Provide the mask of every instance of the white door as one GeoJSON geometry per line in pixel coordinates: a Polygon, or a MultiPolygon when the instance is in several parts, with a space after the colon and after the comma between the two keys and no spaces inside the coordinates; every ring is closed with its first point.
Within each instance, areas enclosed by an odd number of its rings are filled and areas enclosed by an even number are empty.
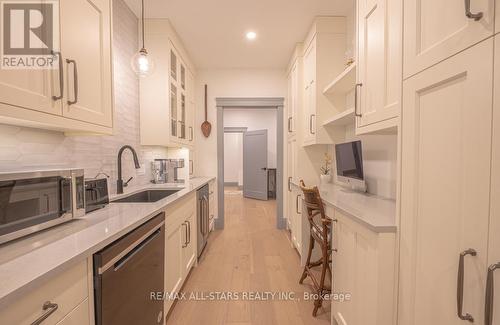
{"type": "Polygon", "coordinates": [[[61,20],[62,54],[65,60],[64,65],[66,79],[65,88],[66,98],[64,102],[63,115],[70,118],[108,127],[112,127],[112,92],[111,37],[110,0],[75,0],[73,1],[61,1],[61,20]]]}
{"type": "Polygon", "coordinates": [[[449,57],[474,44],[492,35],[494,26],[494,0],[470,0],[470,13],[475,14],[482,13],[482,17],[478,20],[466,16],[466,1],[448,0],[406,0],[404,7],[404,74],[406,78],[449,57]]]}
{"type": "Polygon", "coordinates": [[[399,115],[401,104],[401,82],[402,78],[401,67],[402,56],[401,31],[402,0],[358,0],[358,81],[360,85],[357,89],[359,95],[357,110],[357,127],[359,128],[391,119],[399,115]]]}
{"type": "MultiPolygon", "coordinates": [[[[500,175],[500,51],[498,47],[500,43],[500,35],[495,36],[495,65],[494,88],[493,126],[492,180],[490,199],[491,199],[490,222],[490,229],[488,259],[488,266],[500,263],[500,235],[500,208],[500,175]]],[[[492,322],[485,325],[492,325],[500,323],[500,269],[493,271],[491,275],[494,280],[493,295],[494,299],[494,303],[492,306],[493,314],[492,322]]]]}
{"type": "Polygon", "coordinates": [[[483,322],[488,240],[492,104],[493,40],[488,40],[405,81],[403,95],[404,99],[402,147],[401,243],[399,306],[399,324],[420,325],[465,324],[457,315],[457,295],[461,296],[457,282],[460,254],[470,249],[477,251],[477,256],[464,255],[463,313],[472,315],[477,325],[483,322]]]}
{"type": "Polygon", "coordinates": [[[243,138],[243,197],[252,198],[262,200],[268,200],[268,194],[267,167],[268,162],[267,157],[268,153],[267,130],[259,130],[255,131],[248,131],[244,133],[243,138]]]}

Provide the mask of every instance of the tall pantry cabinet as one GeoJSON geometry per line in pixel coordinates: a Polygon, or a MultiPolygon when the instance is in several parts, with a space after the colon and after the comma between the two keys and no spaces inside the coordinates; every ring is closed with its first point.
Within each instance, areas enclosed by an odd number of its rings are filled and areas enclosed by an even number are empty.
{"type": "Polygon", "coordinates": [[[298,170],[299,162],[299,151],[298,139],[302,133],[300,127],[303,122],[300,118],[302,111],[302,94],[301,90],[302,86],[303,67],[302,44],[298,44],[295,49],[287,70],[287,76],[288,90],[285,108],[287,119],[284,126],[286,143],[285,177],[286,191],[284,195],[284,209],[287,221],[287,227],[290,231],[290,236],[292,244],[300,253],[301,245],[300,228],[298,224],[300,217],[296,206],[298,189],[292,184],[297,184],[299,180],[299,174],[298,170]]]}
{"type": "MultiPolygon", "coordinates": [[[[482,13],[482,18],[467,17],[463,2],[445,1],[433,2],[432,6],[419,5],[419,0],[405,1],[404,40],[404,66],[402,128],[402,180],[400,237],[399,324],[411,325],[424,324],[432,325],[469,323],[493,325],[500,321],[499,287],[498,279],[487,297],[487,280],[489,266],[500,262],[500,244],[498,237],[500,230],[499,196],[500,190],[499,171],[499,130],[500,124],[498,99],[500,76],[496,68],[500,63],[499,38],[489,37],[493,32],[493,13],[486,1],[471,1],[471,13],[482,13]],[[494,319],[485,316],[485,310],[495,293],[498,300],[490,307],[494,319]]],[[[500,275],[493,267],[489,273],[492,280],[500,275]]]]}

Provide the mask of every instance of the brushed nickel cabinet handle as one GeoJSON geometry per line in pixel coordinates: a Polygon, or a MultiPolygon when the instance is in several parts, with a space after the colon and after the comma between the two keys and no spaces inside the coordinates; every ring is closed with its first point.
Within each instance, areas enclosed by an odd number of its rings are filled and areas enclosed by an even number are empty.
{"type": "Polygon", "coordinates": [[[464,316],[463,311],[463,305],[464,283],[464,260],[466,255],[476,256],[477,252],[473,249],[469,249],[464,251],[460,254],[459,261],[458,275],[457,284],[457,311],[458,317],[462,320],[466,320],[470,322],[474,322],[473,316],[467,313],[464,316]]]}
{"type": "Polygon", "coordinates": [[[475,21],[479,21],[483,16],[483,12],[473,13],[472,13],[470,8],[471,4],[471,0],[464,0],[465,2],[465,13],[466,17],[470,19],[474,19],[475,21]]]}
{"type": "Polygon", "coordinates": [[[292,117],[289,117],[288,120],[288,131],[290,134],[293,130],[292,129],[292,117]]]}
{"type": "Polygon", "coordinates": [[[58,304],[48,301],[44,303],[42,308],[45,313],[33,322],[31,325],[39,325],[58,309],[58,304]]]}
{"type": "Polygon", "coordinates": [[[500,261],[499,263],[491,265],[488,269],[486,289],[485,310],[485,325],[493,325],[493,321],[494,291],[494,272],[500,268],[500,261]]]}
{"type": "Polygon", "coordinates": [[[191,242],[191,226],[190,221],[186,220],[188,231],[188,240],[187,244],[190,244],[191,242]]]}
{"type": "Polygon", "coordinates": [[[66,58],[66,62],[68,65],[73,64],[73,68],[74,74],[73,73],[74,81],[74,86],[73,84],[74,90],[74,100],[72,101],[69,100],[67,101],[68,105],[72,105],[77,103],[78,101],[78,73],[77,64],[75,60],[67,59],[66,58]]]}
{"type": "Polygon", "coordinates": [[[300,210],[299,209],[299,201],[300,195],[297,195],[296,198],[296,213],[298,214],[302,214],[300,210]]]}
{"type": "Polygon", "coordinates": [[[55,101],[59,100],[63,98],[64,90],[64,79],[63,64],[61,52],[53,52],[53,55],[58,57],[59,73],[59,83],[60,95],[58,96],[52,96],[52,99],[55,101]]]}
{"type": "Polygon", "coordinates": [[[313,118],[317,117],[316,116],[315,114],[311,114],[310,117],[309,125],[310,127],[310,134],[314,135],[316,133],[313,130],[313,118]]]}
{"type": "Polygon", "coordinates": [[[182,225],[183,226],[185,227],[185,232],[184,230],[185,236],[185,240],[182,246],[182,248],[184,248],[188,246],[188,226],[186,222],[183,222],[182,225]]]}
{"type": "Polygon", "coordinates": [[[360,83],[357,83],[355,87],[355,91],[354,108],[355,113],[354,111],[356,117],[362,117],[362,114],[360,113],[358,113],[358,88],[362,86],[364,84],[360,83]]]}
{"type": "Polygon", "coordinates": [[[292,191],[291,184],[292,181],[292,177],[288,177],[288,189],[290,193],[292,191]]]}

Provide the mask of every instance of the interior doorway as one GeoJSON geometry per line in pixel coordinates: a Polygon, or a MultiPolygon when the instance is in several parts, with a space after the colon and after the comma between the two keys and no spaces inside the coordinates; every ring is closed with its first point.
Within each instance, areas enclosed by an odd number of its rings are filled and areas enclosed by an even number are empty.
{"type": "Polygon", "coordinates": [[[224,186],[227,190],[229,188],[243,192],[243,135],[249,129],[246,127],[224,127],[224,186]]]}
{"type": "Polygon", "coordinates": [[[224,229],[225,195],[241,195],[248,199],[263,200],[276,200],[276,224],[278,228],[285,228],[285,222],[283,216],[283,186],[282,182],[283,160],[283,98],[217,98],[217,125],[223,125],[223,128],[217,128],[218,158],[218,218],[215,225],[217,229],[224,229]]]}

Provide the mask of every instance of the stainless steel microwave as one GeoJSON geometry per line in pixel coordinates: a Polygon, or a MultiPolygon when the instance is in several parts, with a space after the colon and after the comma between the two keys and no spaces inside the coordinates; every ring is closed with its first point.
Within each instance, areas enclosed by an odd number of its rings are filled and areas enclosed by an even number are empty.
{"type": "Polygon", "coordinates": [[[85,198],[84,171],[80,169],[68,169],[64,170],[58,170],[27,172],[0,173],[0,244],[7,242],[85,215],[85,198]]]}

